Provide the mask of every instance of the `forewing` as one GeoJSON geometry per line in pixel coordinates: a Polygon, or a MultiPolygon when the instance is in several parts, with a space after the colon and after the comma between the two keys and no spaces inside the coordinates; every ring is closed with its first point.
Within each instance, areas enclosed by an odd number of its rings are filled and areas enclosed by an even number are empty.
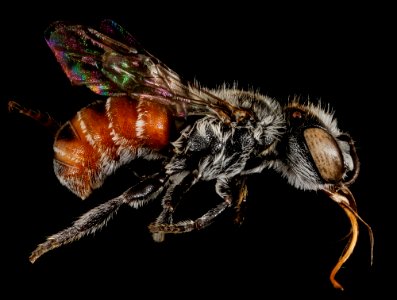
{"type": "Polygon", "coordinates": [[[46,31],[45,36],[47,43],[53,52],[57,60],[65,73],[71,82],[76,85],[85,85],[96,93],[102,95],[114,95],[122,92],[117,85],[109,80],[101,70],[102,66],[102,56],[105,50],[105,45],[98,43],[94,40],[88,37],[88,32],[86,27],[79,25],[67,25],[61,22],[55,22],[46,31]]]}
{"type": "Polygon", "coordinates": [[[144,49],[127,31],[113,21],[105,19],[98,30],[82,25],[68,25],[61,22],[57,22],[50,26],[46,33],[46,41],[72,84],[86,86],[96,93],[102,95],[126,95],[136,98],[149,100],[167,105],[176,115],[184,117],[193,114],[215,114],[230,115],[234,109],[229,103],[204,90],[185,84],[177,74],[144,49]]]}

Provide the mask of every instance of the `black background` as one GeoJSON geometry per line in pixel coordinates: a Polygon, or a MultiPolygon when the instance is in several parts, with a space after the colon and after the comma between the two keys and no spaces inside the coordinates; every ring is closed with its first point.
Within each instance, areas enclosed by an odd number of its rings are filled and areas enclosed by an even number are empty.
{"type": "MultiPolygon", "coordinates": [[[[59,7],[16,7],[3,13],[1,28],[1,103],[3,138],[3,189],[1,213],[3,275],[2,283],[14,296],[23,293],[44,298],[85,295],[91,298],[112,295],[113,299],[161,296],[177,298],[231,297],[280,299],[287,295],[300,296],[314,296],[318,299],[356,299],[368,296],[384,299],[386,294],[395,295],[391,284],[396,280],[391,242],[395,236],[392,210],[393,186],[394,157],[391,144],[394,137],[392,133],[394,95],[388,92],[392,67],[387,8],[334,6],[310,7],[231,6],[220,9],[210,6],[159,6],[154,3],[128,6],[109,3],[103,7],[93,6],[86,9],[67,3],[58,3],[59,7]],[[14,99],[30,107],[50,112],[61,121],[65,121],[98,96],[83,88],[72,87],[44,41],[43,32],[52,21],[63,20],[95,25],[103,18],[113,19],[127,29],[153,54],[189,81],[196,79],[208,88],[237,81],[239,88],[254,88],[284,103],[294,95],[329,104],[334,109],[340,128],[353,136],[362,165],[360,176],[352,188],[361,216],[372,226],[375,236],[374,264],[370,267],[370,244],[365,227],[360,225],[360,235],[357,248],[336,278],[345,288],[344,292],[334,290],[327,278],[344,247],[349,227],[343,212],[337,205],[323,195],[294,189],[282,178],[270,171],[249,178],[249,205],[245,223],[239,228],[232,224],[232,214],[225,213],[217,222],[201,232],[171,236],[163,244],[155,244],[145,228],[159,214],[158,202],[136,211],[125,206],[103,231],[48,253],[32,265],[27,261],[31,251],[49,235],[63,229],[84,212],[119,193],[130,184],[128,172],[122,172],[109,180],[102,189],[83,203],[56,180],[52,170],[52,139],[41,126],[20,116],[7,113],[7,100],[14,99]]],[[[202,184],[188,198],[186,206],[195,214],[206,204],[217,199],[212,186],[202,184]]]]}

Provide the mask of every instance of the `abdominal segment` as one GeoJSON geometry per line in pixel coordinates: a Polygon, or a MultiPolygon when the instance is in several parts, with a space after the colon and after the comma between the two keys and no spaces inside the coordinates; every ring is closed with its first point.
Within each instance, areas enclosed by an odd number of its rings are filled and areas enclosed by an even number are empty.
{"type": "Polygon", "coordinates": [[[170,116],[168,111],[165,107],[155,103],[143,101],[136,101],[128,97],[110,97],[106,101],[96,102],[82,109],[69,121],[64,124],[57,133],[54,144],[54,171],[61,183],[82,199],[87,198],[93,190],[101,186],[106,178],[121,166],[139,157],[147,159],[157,159],[161,157],[159,151],[168,145],[170,130],[170,116]]]}

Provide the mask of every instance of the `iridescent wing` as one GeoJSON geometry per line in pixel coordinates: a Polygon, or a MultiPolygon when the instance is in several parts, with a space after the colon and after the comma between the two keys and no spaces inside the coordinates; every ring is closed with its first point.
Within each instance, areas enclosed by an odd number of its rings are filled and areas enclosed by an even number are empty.
{"type": "Polygon", "coordinates": [[[101,95],[127,95],[133,98],[143,99],[157,102],[168,106],[176,116],[201,115],[214,114],[229,121],[236,118],[242,110],[234,107],[226,101],[217,97],[205,90],[183,82],[177,74],[144,49],[127,31],[113,21],[105,19],[98,30],[82,25],[70,25],[60,22],[56,22],[49,27],[46,32],[46,41],[73,85],[85,85],[94,92],[101,95]]]}

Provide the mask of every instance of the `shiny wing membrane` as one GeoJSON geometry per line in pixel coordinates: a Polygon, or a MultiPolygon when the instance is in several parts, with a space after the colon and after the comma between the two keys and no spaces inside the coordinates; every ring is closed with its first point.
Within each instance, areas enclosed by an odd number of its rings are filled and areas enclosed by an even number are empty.
{"type": "Polygon", "coordinates": [[[47,30],[45,36],[47,43],[72,84],[86,86],[96,93],[102,95],[116,96],[127,95],[133,98],[154,101],[168,106],[176,116],[185,117],[189,115],[203,115],[211,113],[231,119],[235,108],[228,103],[205,90],[193,86],[189,84],[184,84],[179,76],[147,51],[125,30],[112,20],[104,20],[98,30],[82,25],[71,25],[61,22],[55,22],[47,30]]]}

